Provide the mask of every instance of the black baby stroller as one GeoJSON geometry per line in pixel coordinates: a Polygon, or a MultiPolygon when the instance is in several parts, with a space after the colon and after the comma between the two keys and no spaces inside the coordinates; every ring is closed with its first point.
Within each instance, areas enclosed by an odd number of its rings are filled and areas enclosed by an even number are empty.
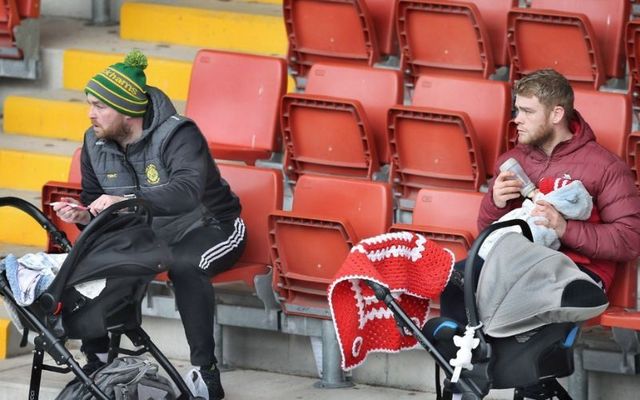
{"type": "Polygon", "coordinates": [[[156,237],[150,227],[151,214],[145,202],[139,199],[126,200],[113,205],[98,215],[83,231],[72,248],[64,233],[60,231],[33,205],[21,199],[13,197],[0,198],[0,206],[12,206],[28,214],[46,229],[53,240],[69,253],[52,283],[30,306],[20,307],[16,301],[4,273],[0,274],[0,292],[7,302],[14,306],[24,328],[23,345],[26,344],[28,329],[36,334],[34,341],[35,350],[28,399],[38,400],[42,370],[60,373],[73,372],[97,399],[109,399],[82,369],[65,346],[67,339],[87,339],[103,337],[109,332],[110,336],[109,362],[120,354],[136,356],[148,352],[157,360],[181,392],[177,398],[184,399],[193,398],[188,388],[177,371],[141,327],[141,303],[149,283],[170,261],[168,249],[156,237]],[[90,299],[76,290],[75,285],[104,278],[106,285],[97,297],[90,299]],[[138,349],[132,350],[120,348],[120,338],[124,333],[138,349]],[[58,366],[43,364],[44,352],[48,353],[58,366]]]}
{"type": "MultiPolygon", "coordinates": [[[[367,282],[373,290],[377,298],[385,303],[393,313],[398,325],[409,330],[423,347],[432,354],[438,367],[445,371],[445,392],[448,399],[452,393],[465,400],[483,399],[491,389],[515,388],[514,399],[550,399],[571,400],[570,396],[555,378],[568,376],[573,373],[573,347],[579,328],[575,322],[564,322],[547,324],[522,335],[507,337],[492,337],[486,334],[480,321],[474,281],[473,264],[484,241],[494,231],[507,227],[518,225],[527,239],[532,242],[532,234],[527,224],[521,220],[512,220],[493,224],[481,233],[469,251],[465,266],[464,281],[464,302],[470,327],[478,327],[473,336],[479,342],[471,354],[472,370],[462,369],[457,381],[451,377],[459,373],[449,364],[449,360],[455,356],[458,349],[454,347],[451,340],[454,334],[461,336],[465,330],[458,322],[442,317],[433,318],[421,329],[410,319],[400,305],[396,302],[387,288],[372,281],[367,282]]],[[[585,307],[590,307],[597,303],[598,307],[606,307],[606,296],[596,287],[595,296],[585,307]]],[[[436,378],[436,388],[439,393],[439,380],[436,378]]]]}

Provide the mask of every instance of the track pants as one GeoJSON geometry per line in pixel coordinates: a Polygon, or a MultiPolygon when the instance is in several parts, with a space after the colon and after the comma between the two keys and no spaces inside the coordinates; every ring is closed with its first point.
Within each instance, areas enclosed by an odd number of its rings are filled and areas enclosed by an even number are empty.
{"type": "MultiPolygon", "coordinates": [[[[209,278],[232,267],[242,255],[246,242],[246,229],[241,217],[226,223],[216,222],[190,231],[178,242],[170,246],[174,261],[169,270],[169,276],[174,286],[176,301],[190,349],[191,364],[195,366],[208,366],[217,363],[214,353],[213,329],[215,306],[214,290],[209,278]]],[[[109,344],[108,337],[83,341],[82,350],[85,354],[107,352],[109,344]]]]}

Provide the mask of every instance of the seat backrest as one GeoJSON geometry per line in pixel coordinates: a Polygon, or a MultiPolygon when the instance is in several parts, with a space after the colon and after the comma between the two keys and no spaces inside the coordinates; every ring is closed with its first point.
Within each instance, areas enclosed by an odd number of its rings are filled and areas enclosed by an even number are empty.
{"type": "Polygon", "coordinates": [[[426,188],[419,191],[413,213],[413,219],[412,223],[418,225],[431,225],[467,231],[475,238],[478,234],[477,221],[480,207],[484,194],[479,192],[459,191],[446,189],[426,188]]]}
{"type": "Polygon", "coordinates": [[[628,135],[630,134],[632,122],[632,109],[630,97],[620,93],[603,92],[580,88],[574,89],[575,103],[575,107],[593,130],[595,134],[597,142],[613,153],[624,159],[626,158],[626,147],[628,135]]]}
{"type": "Polygon", "coordinates": [[[622,78],[625,73],[625,63],[624,36],[625,26],[630,16],[631,5],[628,0],[531,0],[531,7],[538,9],[550,9],[568,12],[585,14],[589,19],[602,53],[606,76],[622,78]]]}
{"type": "Polygon", "coordinates": [[[73,183],[81,183],[81,159],[82,147],[78,147],[73,154],[68,177],[68,182],[73,183]]]}
{"type": "Polygon", "coordinates": [[[292,212],[297,213],[310,213],[317,216],[324,216],[328,218],[343,218],[350,224],[359,240],[386,232],[391,224],[392,220],[392,199],[391,190],[388,184],[380,182],[366,181],[308,175],[303,175],[297,183],[293,197],[292,212]]]}
{"type": "Polygon", "coordinates": [[[495,162],[498,156],[504,151],[503,143],[506,127],[511,115],[511,93],[510,86],[507,82],[470,78],[426,75],[419,78],[415,86],[412,102],[413,106],[424,106],[464,112],[467,114],[473,126],[482,154],[486,175],[493,175],[495,162]]]}
{"type": "Polygon", "coordinates": [[[246,225],[248,240],[240,262],[270,265],[270,253],[268,237],[269,233],[268,226],[268,216],[272,211],[282,209],[283,201],[283,179],[281,171],[273,169],[239,165],[218,163],[221,175],[228,183],[232,190],[240,199],[242,210],[241,215],[246,225]]]}
{"type": "Polygon", "coordinates": [[[415,81],[419,75],[427,73],[434,74],[450,74],[488,78],[495,70],[494,61],[489,36],[477,7],[471,3],[436,0],[399,0],[396,17],[401,56],[401,68],[415,81]]]}
{"type": "Polygon", "coordinates": [[[295,183],[301,174],[313,174],[364,179],[373,179],[374,173],[380,169],[380,165],[375,140],[364,110],[359,101],[311,94],[287,94],[282,98],[281,119],[283,144],[285,148],[284,169],[291,183],[295,183]]]}
{"type": "Polygon", "coordinates": [[[608,296],[611,306],[621,307],[631,309],[636,309],[637,303],[637,260],[619,264],[616,273],[614,281],[608,291],[608,296]]]}
{"type": "Polygon", "coordinates": [[[375,29],[377,41],[381,54],[388,55],[398,55],[398,50],[397,35],[396,35],[394,14],[397,0],[364,0],[372,20],[375,29]]]}
{"type": "Polygon", "coordinates": [[[200,50],[193,63],[190,86],[184,114],[196,122],[208,142],[216,145],[270,151],[277,151],[277,141],[279,129],[278,123],[280,99],[286,91],[287,83],[287,69],[286,62],[280,58],[211,50],[200,50]]]}
{"type": "Polygon", "coordinates": [[[510,81],[518,80],[522,76],[539,69],[552,67],[571,81],[574,87],[578,86],[597,89],[604,83],[604,70],[602,57],[595,33],[587,16],[577,13],[569,13],[551,10],[531,9],[514,9],[508,12],[508,29],[509,53],[511,62],[510,71],[510,81]]]}
{"type": "Polygon", "coordinates": [[[626,56],[628,61],[629,71],[629,94],[635,107],[640,106],[640,19],[634,19],[629,21],[626,28],[626,56]]]}
{"type": "Polygon", "coordinates": [[[497,66],[506,66],[509,64],[506,38],[507,34],[507,24],[506,14],[512,8],[518,6],[519,0],[470,0],[477,8],[485,25],[490,38],[494,61],[497,66]]]}
{"type": "Polygon", "coordinates": [[[392,158],[390,178],[400,196],[399,208],[405,210],[412,209],[418,190],[427,187],[454,188],[460,190],[477,191],[486,179],[486,173],[473,127],[466,113],[432,108],[399,106],[389,109],[389,133],[392,158]]]}
{"type": "Polygon", "coordinates": [[[285,25],[289,41],[289,54],[288,59],[291,67],[295,74],[302,77],[306,76],[311,66],[317,62],[364,65],[371,65],[379,60],[379,52],[377,40],[372,18],[363,0],[342,0],[338,1],[318,0],[283,0],[283,12],[285,25]]]}
{"type": "Polygon", "coordinates": [[[15,0],[18,7],[18,12],[21,18],[38,18],[40,15],[40,6],[41,0],[15,0]]]}
{"type": "Polygon", "coordinates": [[[397,70],[352,66],[343,66],[316,64],[311,69],[309,75],[305,93],[357,100],[363,107],[376,144],[377,153],[381,162],[385,163],[389,161],[387,130],[387,111],[392,105],[402,104],[403,98],[403,82],[401,73],[397,70]]]}

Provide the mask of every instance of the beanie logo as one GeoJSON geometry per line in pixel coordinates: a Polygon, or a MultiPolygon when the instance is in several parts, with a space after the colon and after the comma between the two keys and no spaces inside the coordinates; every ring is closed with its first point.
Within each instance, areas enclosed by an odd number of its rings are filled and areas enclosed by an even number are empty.
{"type": "Polygon", "coordinates": [[[160,179],[158,171],[155,165],[154,164],[150,164],[146,166],[145,171],[147,182],[151,184],[155,184],[159,183],[160,179]]]}
{"type": "Polygon", "coordinates": [[[140,97],[139,90],[135,87],[129,82],[110,68],[107,68],[103,73],[104,75],[123,89],[127,91],[131,95],[136,98],[140,97]]]}
{"type": "Polygon", "coordinates": [[[107,173],[106,175],[107,179],[116,179],[118,175],[116,172],[110,172],[112,173],[107,173]]]}

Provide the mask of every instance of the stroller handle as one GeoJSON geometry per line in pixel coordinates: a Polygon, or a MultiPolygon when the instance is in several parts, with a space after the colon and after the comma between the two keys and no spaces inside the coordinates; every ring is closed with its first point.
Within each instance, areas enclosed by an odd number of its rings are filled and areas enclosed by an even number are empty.
{"type": "MultiPolygon", "coordinates": [[[[75,246],[78,248],[83,248],[87,240],[104,226],[112,215],[122,210],[129,209],[133,209],[137,213],[145,216],[145,223],[150,225],[152,221],[152,216],[149,203],[141,199],[137,198],[124,200],[113,204],[96,216],[86,227],[76,241],[75,246]]],[[[64,285],[72,271],[72,268],[61,269],[56,278],[49,288],[40,296],[39,301],[42,308],[45,312],[52,313],[56,313],[59,308],[59,300],[61,297],[64,285]]],[[[69,262],[74,263],[74,259],[78,257],[78,252],[73,252],[69,256],[65,263],[69,262]]]]}
{"type": "MultiPolygon", "coordinates": [[[[474,262],[483,243],[490,234],[497,230],[516,225],[520,227],[524,236],[531,241],[533,241],[531,230],[526,222],[520,218],[511,220],[494,223],[486,228],[479,234],[477,239],[473,243],[470,249],[465,263],[464,276],[464,300],[470,326],[477,326],[479,323],[477,306],[475,298],[475,286],[473,269],[474,262]]],[[[484,338],[481,330],[476,331],[480,336],[484,343],[484,338]]]]}
{"type": "Polygon", "coordinates": [[[0,207],[9,206],[19,209],[29,215],[34,219],[50,234],[52,239],[62,247],[63,251],[67,252],[71,250],[71,245],[64,232],[59,230],[38,208],[31,203],[23,199],[10,196],[9,197],[0,197],[0,207]]]}

